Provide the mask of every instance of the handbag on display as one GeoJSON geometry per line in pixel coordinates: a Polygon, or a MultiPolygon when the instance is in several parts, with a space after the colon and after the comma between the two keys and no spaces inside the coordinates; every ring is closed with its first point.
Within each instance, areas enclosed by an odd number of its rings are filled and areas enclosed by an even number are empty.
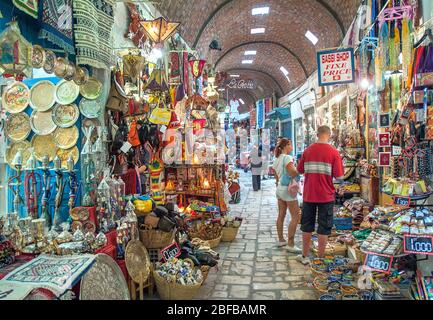
{"type": "Polygon", "coordinates": [[[171,112],[170,110],[166,108],[165,108],[158,107],[154,108],[149,118],[149,121],[155,124],[163,125],[167,126],[170,122],[171,118],[171,112]]]}

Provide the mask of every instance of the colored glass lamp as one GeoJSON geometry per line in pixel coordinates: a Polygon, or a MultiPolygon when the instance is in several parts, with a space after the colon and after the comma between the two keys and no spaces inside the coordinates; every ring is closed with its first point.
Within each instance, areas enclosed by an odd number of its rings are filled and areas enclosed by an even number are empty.
{"type": "Polygon", "coordinates": [[[173,34],[180,24],[181,23],[167,21],[164,17],[160,17],[154,20],[142,21],[139,23],[143,26],[144,30],[148,36],[153,42],[160,43],[164,42],[167,39],[173,34]]]}

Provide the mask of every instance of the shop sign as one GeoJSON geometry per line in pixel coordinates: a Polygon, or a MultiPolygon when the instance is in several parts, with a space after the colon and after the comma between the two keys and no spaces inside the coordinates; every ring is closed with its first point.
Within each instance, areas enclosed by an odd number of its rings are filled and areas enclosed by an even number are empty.
{"type": "Polygon", "coordinates": [[[181,250],[178,243],[176,242],[172,243],[172,244],[161,250],[161,254],[162,258],[164,261],[165,262],[173,258],[178,257],[181,255],[181,250]]]}
{"type": "Polygon", "coordinates": [[[257,108],[256,107],[257,120],[257,124],[256,129],[263,129],[265,124],[265,115],[264,102],[263,100],[259,100],[256,104],[257,108]]]}
{"type": "Polygon", "coordinates": [[[318,71],[319,82],[319,86],[324,86],[344,84],[351,83],[355,82],[355,73],[354,52],[353,48],[348,48],[344,49],[322,51],[317,53],[318,71]]]}
{"type": "Polygon", "coordinates": [[[410,197],[403,197],[395,196],[394,199],[394,205],[397,206],[404,208],[410,208],[411,201],[410,197]]]}
{"type": "Polygon", "coordinates": [[[227,84],[228,85],[226,86],[232,89],[253,90],[256,89],[256,85],[254,81],[253,80],[233,79],[227,84]]]}
{"type": "Polygon", "coordinates": [[[410,235],[406,234],[405,236],[404,234],[404,252],[407,253],[420,254],[433,255],[433,236],[418,236],[410,235]]]}
{"type": "Polygon", "coordinates": [[[367,253],[366,257],[364,261],[364,267],[372,271],[382,272],[383,273],[389,274],[391,270],[393,259],[393,257],[391,256],[374,253],[367,253]]]}

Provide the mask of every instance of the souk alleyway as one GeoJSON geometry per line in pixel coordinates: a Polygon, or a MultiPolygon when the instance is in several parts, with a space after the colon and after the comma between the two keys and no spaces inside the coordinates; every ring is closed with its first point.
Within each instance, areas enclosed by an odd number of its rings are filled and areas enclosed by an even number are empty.
{"type": "MultiPolygon", "coordinates": [[[[250,173],[241,172],[241,203],[229,206],[236,215],[241,215],[244,220],[235,242],[223,242],[215,249],[220,253],[219,270],[212,269],[205,284],[195,299],[288,299],[292,300],[305,299],[317,299],[314,290],[307,284],[312,281],[310,269],[302,265],[295,260],[296,255],[287,252],[287,248],[280,248],[276,246],[277,233],[275,224],[278,211],[275,195],[275,179],[262,181],[262,190],[258,192],[253,192],[250,173]]],[[[301,248],[301,233],[298,228],[296,239],[297,245],[301,248]]],[[[291,215],[287,214],[286,225],[289,221],[291,215]]],[[[287,226],[284,233],[287,235],[287,226]]]]}

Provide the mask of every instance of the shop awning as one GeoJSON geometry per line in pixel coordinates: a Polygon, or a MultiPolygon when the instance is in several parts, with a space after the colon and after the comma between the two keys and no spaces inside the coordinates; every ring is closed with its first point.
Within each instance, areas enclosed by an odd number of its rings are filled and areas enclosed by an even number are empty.
{"type": "Polygon", "coordinates": [[[268,112],[267,118],[270,120],[285,120],[291,118],[291,113],[290,108],[283,108],[279,107],[281,108],[277,108],[273,109],[269,114],[268,112]]]}

